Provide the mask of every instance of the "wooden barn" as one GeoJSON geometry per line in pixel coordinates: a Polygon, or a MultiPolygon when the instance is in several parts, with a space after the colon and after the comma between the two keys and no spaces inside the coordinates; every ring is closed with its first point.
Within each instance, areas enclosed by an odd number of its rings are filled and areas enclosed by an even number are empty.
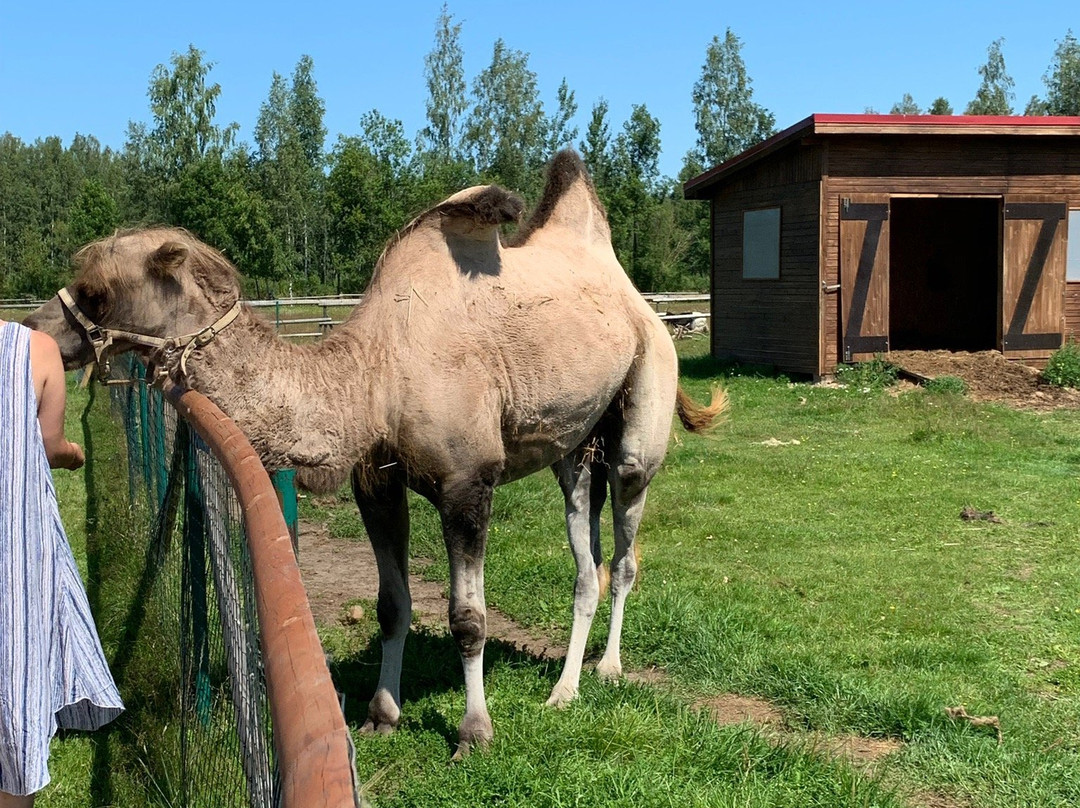
{"type": "Polygon", "coordinates": [[[831,375],[838,363],[856,361],[893,350],[1001,351],[1006,357],[1041,365],[1073,333],[1080,339],[1080,118],[859,115],[816,114],[684,184],[687,198],[709,200],[711,206],[712,354],[816,377],[831,375]]]}

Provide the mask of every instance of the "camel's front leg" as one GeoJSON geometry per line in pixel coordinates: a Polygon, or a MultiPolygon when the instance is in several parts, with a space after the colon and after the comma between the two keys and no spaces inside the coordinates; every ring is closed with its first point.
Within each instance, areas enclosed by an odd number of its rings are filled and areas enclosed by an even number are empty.
{"type": "Polygon", "coordinates": [[[484,558],[494,483],[497,475],[492,474],[456,482],[445,482],[440,493],[439,508],[449,560],[450,575],[449,622],[451,632],[457,643],[463,664],[466,692],[465,714],[459,727],[459,743],[454,758],[458,759],[468,753],[473,746],[486,746],[493,737],[493,727],[486,705],[483,680],[483,654],[486,637],[486,611],[484,595],[484,558]]]}
{"type": "Polygon", "coordinates": [[[378,687],[369,704],[368,717],[360,732],[390,733],[397,727],[400,717],[400,681],[404,644],[411,625],[411,599],[408,578],[409,517],[405,486],[398,482],[391,482],[372,492],[362,489],[354,474],[353,489],[376,559],[379,576],[377,615],[382,633],[382,660],[378,687]]]}
{"type": "Polygon", "coordinates": [[[573,619],[570,640],[562,674],[546,704],[552,706],[564,706],[577,696],[585,647],[602,588],[597,573],[606,570],[602,564],[600,541],[600,515],[606,498],[607,480],[601,464],[588,464],[579,451],[560,461],[553,467],[564,495],[567,533],[577,570],[574,592],[573,619]]]}

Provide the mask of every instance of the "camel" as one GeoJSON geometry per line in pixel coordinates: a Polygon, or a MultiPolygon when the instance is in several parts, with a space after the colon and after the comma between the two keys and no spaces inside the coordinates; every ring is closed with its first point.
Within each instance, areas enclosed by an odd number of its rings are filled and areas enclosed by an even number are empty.
{"type": "Polygon", "coordinates": [[[523,202],[499,186],[477,186],[457,193],[418,216],[387,244],[360,305],[326,339],[306,345],[287,344],[240,300],[238,273],[222,254],[180,229],[158,228],[119,232],[80,250],[76,279],[24,321],[57,339],[68,370],[133,349],[163,376],[208,395],[243,429],[269,471],[294,466],[300,486],[316,492],[336,490],[348,477],[376,557],[380,582],[377,605],[383,648],[380,676],[363,731],[389,733],[399,724],[402,651],[412,617],[408,582],[409,524],[406,488],[425,496],[439,512],[450,565],[449,626],[463,661],[466,701],[455,758],[493,738],[481,674],[485,640],[484,557],[494,487],[552,467],[565,497],[567,535],[577,567],[567,660],[547,704],[565,706],[578,692],[585,644],[605,577],[610,578],[612,608],[607,645],[595,673],[606,680],[621,677],[620,645],[625,603],[637,570],[634,546],[649,484],[665,455],[675,412],[689,431],[706,431],[726,407],[726,395],[717,389],[709,406],[697,404],[678,387],[677,355],[667,329],[633,286],[613,252],[606,215],[579,156],[567,149],[552,160],[542,200],[516,233],[504,239],[501,227],[521,221],[523,202]],[[600,547],[600,513],[610,489],[615,545],[606,577],[600,547]]]}

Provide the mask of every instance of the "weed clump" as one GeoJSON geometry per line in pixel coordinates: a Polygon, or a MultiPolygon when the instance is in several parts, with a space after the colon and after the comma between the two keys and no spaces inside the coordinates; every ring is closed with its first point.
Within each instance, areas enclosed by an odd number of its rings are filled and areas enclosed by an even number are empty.
{"type": "Polygon", "coordinates": [[[838,365],[835,373],[836,381],[852,389],[866,392],[887,388],[896,382],[898,374],[898,368],[878,354],[874,359],[858,363],[838,365]]]}
{"type": "Polygon", "coordinates": [[[1042,379],[1053,386],[1080,388],[1080,346],[1071,337],[1067,344],[1053,353],[1042,373],[1042,379]]]}

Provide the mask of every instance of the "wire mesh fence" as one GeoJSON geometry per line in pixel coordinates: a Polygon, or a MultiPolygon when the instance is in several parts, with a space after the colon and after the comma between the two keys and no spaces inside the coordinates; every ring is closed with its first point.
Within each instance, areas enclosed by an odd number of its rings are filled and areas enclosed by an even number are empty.
{"type": "Polygon", "coordinates": [[[130,708],[118,731],[112,733],[112,759],[118,763],[98,790],[142,793],[146,804],[251,808],[278,804],[270,714],[261,656],[252,571],[239,503],[223,469],[197,434],[141,378],[141,366],[134,362],[118,371],[137,380],[134,384],[110,387],[112,409],[123,425],[124,445],[107,464],[95,463],[92,472],[99,496],[93,534],[98,558],[122,558],[121,563],[99,568],[95,586],[104,638],[114,648],[112,667],[130,708]],[[104,497],[108,513],[99,512],[104,497]]]}

